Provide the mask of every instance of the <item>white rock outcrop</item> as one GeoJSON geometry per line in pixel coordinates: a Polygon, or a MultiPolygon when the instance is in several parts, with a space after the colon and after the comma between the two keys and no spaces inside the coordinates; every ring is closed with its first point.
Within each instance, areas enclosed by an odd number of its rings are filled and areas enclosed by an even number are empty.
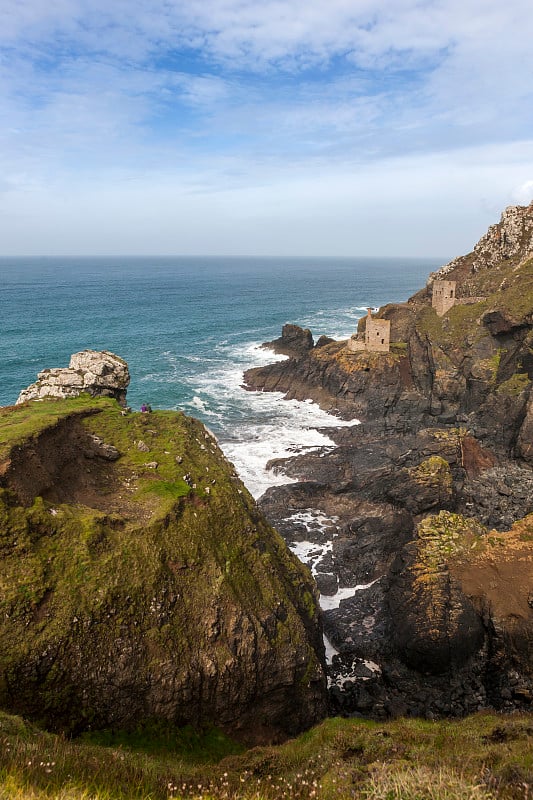
{"type": "Polygon", "coordinates": [[[130,377],[127,363],[120,357],[108,351],[85,350],[71,356],[69,368],[60,368],[46,369],[39,373],[37,381],[22,391],[17,400],[17,404],[30,400],[38,400],[48,397],[70,398],[75,397],[83,393],[87,393],[94,397],[103,396],[114,397],[124,406],[126,401],[126,391],[130,381],[130,377]]]}
{"type": "Polygon", "coordinates": [[[502,213],[499,223],[490,226],[486,234],[478,241],[473,250],[473,259],[470,254],[458,257],[429,276],[428,286],[436,280],[442,280],[457,267],[464,263],[466,259],[471,259],[471,270],[473,274],[482,270],[496,267],[504,261],[513,258],[525,259],[533,256],[533,203],[528,206],[509,206],[502,213]]]}

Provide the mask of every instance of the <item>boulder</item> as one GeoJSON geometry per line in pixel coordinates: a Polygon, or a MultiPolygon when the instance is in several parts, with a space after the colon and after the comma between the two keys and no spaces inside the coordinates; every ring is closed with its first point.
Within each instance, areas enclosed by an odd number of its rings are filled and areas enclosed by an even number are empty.
{"type": "Polygon", "coordinates": [[[17,400],[17,405],[29,400],[40,400],[46,397],[71,398],[86,392],[94,397],[112,397],[124,406],[126,402],[126,391],[130,381],[130,377],[127,363],[120,357],[108,351],[85,350],[71,356],[69,367],[46,369],[39,373],[37,381],[21,392],[17,400]]]}
{"type": "Polygon", "coordinates": [[[421,672],[444,673],[461,666],[480,649],[484,641],[483,625],[471,601],[462,593],[460,583],[452,578],[447,562],[451,554],[470,554],[470,548],[477,545],[484,532],[479,523],[444,511],[435,516],[425,518],[418,526],[416,540],[405,547],[402,556],[402,569],[394,576],[388,598],[391,614],[394,646],[402,660],[409,666],[421,672]]]}

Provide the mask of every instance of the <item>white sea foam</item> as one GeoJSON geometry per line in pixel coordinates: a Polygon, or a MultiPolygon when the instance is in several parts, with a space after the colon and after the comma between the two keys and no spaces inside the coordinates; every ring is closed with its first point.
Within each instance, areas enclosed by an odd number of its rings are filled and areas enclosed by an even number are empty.
{"type": "Polygon", "coordinates": [[[345,421],[332,416],[310,401],[285,400],[280,392],[250,392],[243,388],[243,370],[247,367],[264,365],[286,357],[273,354],[255,342],[243,346],[217,347],[225,353],[219,364],[213,364],[204,375],[195,375],[190,381],[195,391],[193,399],[186,405],[210,417],[212,426],[217,419],[216,431],[220,444],[226,455],[234,464],[242,480],[256,499],[271,486],[294,482],[281,472],[265,469],[268,460],[286,458],[302,452],[334,447],[334,443],[320,428],[335,426],[350,426],[357,424],[357,420],[345,421]],[[231,414],[226,413],[231,407],[231,414]]]}
{"type": "Polygon", "coordinates": [[[352,597],[359,591],[367,589],[376,583],[381,578],[379,578],[367,584],[363,584],[352,587],[346,587],[339,589],[335,595],[329,596],[321,596],[320,603],[322,610],[326,611],[339,608],[341,601],[352,597]]]}
{"type": "Polygon", "coordinates": [[[220,442],[225,454],[234,464],[240,476],[256,499],[263,494],[269,487],[294,482],[280,470],[267,470],[266,465],[272,459],[282,459],[300,453],[334,446],[334,442],[326,435],[312,426],[327,424],[326,421],[317,419],[317,415],[311,413],[305,404],[294,401],[284,402],[280,396],[268,398],[270,409],[276,400],[283,404],[280,408],[280,415],[284,418],[277,423],[249,423],[243,422],[238,433],[230,438],[221,437],[220,442]]]}
{"type": "Polygon", "coordinates": [[[332,550],[332,540],[320,545],[307,541],[292,543],[289,547],[297,557],[310,568],[313,575],[316,575],[318,565],[322,560],[326,554],[332,550]]]}
{"type": "MultiPolygon", "coordinates": [[[[334,679],[328,678],[328,687],[335,686],[341,688],[348,682],[352,683],[356,679],[364,682],[370,679],[370,675],[360,678],[357,675],[357,667],[360,662],[360,660],[356,657],[353,662],[352,667],[348,669],[347,673],[338,676],[334,679]]],[[[381,666],[370,660],[365,660],[362,662],[371,672],[379,674],[381,673],[381,666]]],[[[327,663],[331,663],[333,656],[339,653],[330,643],[330,651],[331,655],[328,654],[328,648],[326,644],[326,659],[327,663]]]]}
{"type": "Polygon", "coordinates": [[[334,442],[317,428],[333,423],[315,406],[311,407],[304,403],[296,401],[284,401],[281,395],[269,397],[268,404],[272,411],[274,403],[278,402],[280,419],[278,423],[262,423],[243,424],[238,438],[222,439],[221,444],[228,457],[234,462],[241,477],[254,496],[258,497],[270,486],[294,482],[280,471],[266,470],[266,463],[272,459],[283,459],[299,453],[334,447],[334,442]]]}
{"type": "Polygon", "coordinates": [[[303,524],[309,530],[317,530],[321,532],[330,531],[331,529],[340,519],[336,516],[327,516],[317,509],[306,509],[292,514],[286,518],[292,522],[303,524]]]}
{"type": "Polygon", "coordinates": [[[199,396],[195,395],[192,400],[189,404],[190,406],[195,408],[205,413],[207,411],[205,403],[199,396]]]}
{"type": "Polygon", "coordinates": [[[300,541],[290,543],[289,547],[296,556],[311,569],[312,575],[316,575],[318,566],[325,556],[332,551],[333,540],[337,534],[336,524],[340,519],[335,516],[327,516],[317,509],[309,508],[292,514],[286,518],[288,522],[299,524],[313,534],[313,538],[318,539],[317,534],[321,534],[322,540],[318,542],[300,541]]]}
{"type": "Polygon", "coordinates": [[[339,654],[339,652],[332,644],[328,637],[324,633],[323,637],[325,649],[326,663],[331,664],[333,656],[339,654]]]}

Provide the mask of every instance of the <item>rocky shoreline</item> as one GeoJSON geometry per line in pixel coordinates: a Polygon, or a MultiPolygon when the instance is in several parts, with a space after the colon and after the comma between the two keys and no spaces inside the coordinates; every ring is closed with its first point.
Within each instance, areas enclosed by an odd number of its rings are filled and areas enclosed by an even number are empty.
{"type": "Polygon", "coordinates": [[[289,324],[269,347],[289,358],[245,373],[248,388],[314,402],[354,424],[326,428],[331,445],[270,463],[296,482],[270,488],[256,505],[206,427],[178,412],[130,413],[125,404],[129,374],[126,362],[109,352],[76,353],[67,369],[44,370],[13,407],[0,409],[0,515],[3,520],[1,568],[6,591],[1,606],[0,707],[68,732],[113,726],[127,729],[145,718],[199,726],[215,724],[248,743],[280,740],[313,725],[327,713],[322,627],[329,661],[329,705],[331,713],[379,718],[459,716],[485,708],[509,711],[533,706],[533,207],[508,209],[471,253],[442,268],[408,303],[387,306],[366,317],[350,341],[337,342],[289,324]],[[432,284],[450,287],[445,310],[432,305],[432,284]],[[268,522],[312,569],[315,583],[268,522]]]}
{"type": "Polygon", "coordinates": [[[290,358],[244,374],[248,389],[283,392],[287,398],[310,399],[346,419],[360,419],[363,424],[327,430],[336,446],[270,464],[299,482],[269,489],[259,502],[264,513],[292,547],[310,560],[321,595],[325,633],[336,652],[329,667],[332,712],[381,717],[402,715],[457,716],[487,707],[505,710],[530,707],[533,702],[533,206],[508,209],[470,253],[446,266],[409,303],[382,307],[376,317],[391,322],[390,353],[353,352],[348,343],[322,338],[315,345],[311,332],[286,325],[280,339],[266,345],[290,358]],[[443,278],[457,282],[457,303],[440,317],[431,306],[431,284],[443,278]]]}

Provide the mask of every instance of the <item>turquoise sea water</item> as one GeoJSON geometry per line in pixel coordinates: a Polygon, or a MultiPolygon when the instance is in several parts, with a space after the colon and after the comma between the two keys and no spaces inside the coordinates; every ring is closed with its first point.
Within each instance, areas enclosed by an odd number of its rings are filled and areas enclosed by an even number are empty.
{"type": "Polygon", "coordinates": [[[425,284],[428,274],[446,261],[441,259],[159,257],[63,258],[0,258],[0,406],[14,403],[20,390],[34,381],[43,368],[67,366],[71,353],[87,348],[111,350],[127,360],[132,378],[127,400],[134,409],[147,401],[155,408],[180,408],[202,419],[214,432],[255,493],[266,487],[260,464],[272,456],[319,443],[315,427],[328,422],[320,411],[305,404],[281,403],[279,397],[246,392],[241,387],[243,370],[272,359],[272,355],[258,348],[259,343],[278,337],[283,323],[290,322],[311,328],[316,339],[321,333],[343,339],[353,332],[366,307],[404,300],[425,284]]]}

